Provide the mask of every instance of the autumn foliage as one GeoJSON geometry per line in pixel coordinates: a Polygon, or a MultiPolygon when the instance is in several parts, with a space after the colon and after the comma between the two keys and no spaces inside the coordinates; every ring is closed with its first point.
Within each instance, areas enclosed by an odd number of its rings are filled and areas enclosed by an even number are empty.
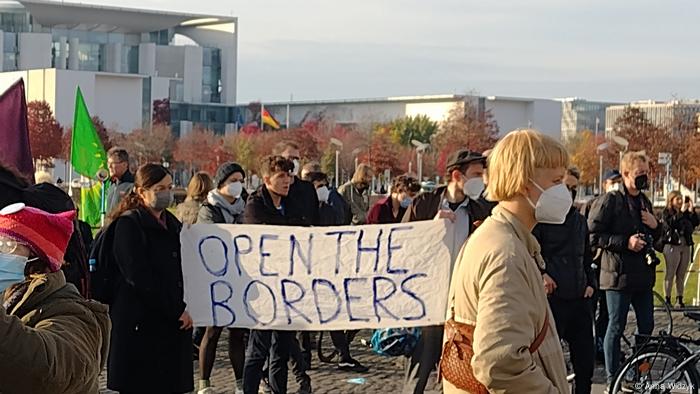
{"type": "Polygon", "coordinates": [[[44,101],[33,101],[28,103],[27,108],[28,127],[29,133],[30,143],[32,150],[32,155],[34,159],[45,160],[61,156],[62,150],[62,146],[63,128],[59,125],[54,116],[50,105],[44,101]]]}

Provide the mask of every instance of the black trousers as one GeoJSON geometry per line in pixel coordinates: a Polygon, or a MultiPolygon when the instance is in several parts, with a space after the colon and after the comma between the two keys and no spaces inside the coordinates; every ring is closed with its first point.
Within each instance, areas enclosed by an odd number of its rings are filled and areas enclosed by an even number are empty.
{"type": "Polygon", "coordinates": [[[283,331],[251,330],[247,348],[243,379],[244,379],[244,394],[257,394],[262,377],[264,366],[269,356],[269,382],[271,390],[273,394],[285,394],[287,391],[287,375],[288,369],[287,364],[295,333],[292,331],[283,331]]]}
{"type": "Polygon", "coordinates": [[[595,349],[593,331],[593,319],[592,300],[583,298],[574,300],[564,300],[551,296],[549,300],[559,337],[568,343],[575,376],[575,394],[591,394],[591,381],[594,369],[594,359],[595,349]]]}
{"type": "Polygon", "coordinates": [[[310,384],[311,380],[307,372],[310,368],[311,364],[311,348],[310,331],[299,331],[296,337],[292,336],[292,341],[290,349],[290,362],[292,366],[292,371],[295,377],[296,382],[300,384],[310,384]]]}
{"type": "MultiPolygon", "coordinates": [[[[417,345],[406,366],[403,389],[402,394],[421,394],[424,392],[429,379],[432,372],[437,370],[442,351],[444,328],[443,324],[438,326],[433,326],[421,327],[421,336],[417,345]]],[[[442,384],[437,382],[438,387],[432,388],[442,393],[442,384]]]]}

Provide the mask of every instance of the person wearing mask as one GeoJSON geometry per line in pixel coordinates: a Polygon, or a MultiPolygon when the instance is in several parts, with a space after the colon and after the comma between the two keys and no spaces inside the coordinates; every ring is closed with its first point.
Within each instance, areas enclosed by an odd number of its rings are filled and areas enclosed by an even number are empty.
{"type": "MultiPolygon", "coordinates": [[[[293,179],[294,163],[284,157],[271,155],[261,160],[260,169],[263,185],[250,196],[245,209],[243,223],[248,224],[261,224],[275,226],[295,226],[299,213],[292,210],[295,205],[290,205],[288,196],[293,179]]],[[[287,376],[289,355],[294,339],[294,332],[290,331],[264,330],[251,330],[246,352],[243,387],[245,394],[257,394],[263,375],[263,369],[269,357],[269,385],[272,393],[287,393],[287,376]]]]}
{"type": "Polygon", "coordinates": [[[116,268],[111,280],[113,295],[109,310],[113,325],[107,376],[107,388],[121,392],[157,392],[180,393],[190,392],[194,389],[192,365],[192,319],[187,311],[184,296],[180,249],[180,237],[181,223],[167,209],[172,203],[172,176],[166,168],[157,164],[145,164],[136,171],[134,186],[111,215],[113,230],[112,251],[116,268]]]}
{"type": "Polygon", "coordinates": [[[317,192],[317,196],[319,200],[319,221],[318,225],[322,226],[331,225],[350,225],[352,218],[352,214],[349,206],[338,192],[336,188],[332,187],[328,181],[326,176],[318,162],[311,162],[304,165],[301,172],[302,180],[309,181],[312,174],[322,174],[326,177],[325,188],[317,186],[318,182],[313,182],[317,192]],[[328,212],[322,212],[322,210],[328,211],[329,207],[334,213],[334,218],[330,217],[328,212]]]}
{"type": "Polygon", "coordinates": [[[61,268],[65,252],[73,230],[74,211],[52,214],[19,202],[0,209],[0,290],[3,294],[0,314],[0,393],[96,393],[99,389],[99,376],[105,364],[110,340],[110,323],[107,306],[83,298],[74,285],[67,283],[61,268]]]}
{"type": "MultiPolygon", "coordinates": [[[[545,268],[542,274],[545,288],[554,319],[558,334],[568,343],[575,376],[575,394],[590,394],[593,374],[595,346],[594,342],[591,298],[597,285],[591,263],[592,258],[586,220],[578,210],[572,205],[563,224],[540,223],[536,225],[532,232],[540,245],[542,257],[545,263],[545,268]]],[[[570,167],[564,178],[564,183],[571,194],[572,201],[575,200],[580,174],[576,167],[570,167]]]]}
{"type": "MultiPolygon", "coordinates": [[[[243,214],[245,207],[245,201],[242,195],[244,190],[245,172],[239,164],[231,162],[227,162],[220,165],[213,180],[215,189],[210,191],[205,202],[200,209],[197,223],[214,224],[239,224],[243,222],[243,214]]],[[[199,370],[200,378],[198,394],[207,394],[214,393],[210,383],[210,378],[216,357],[217,346],[223,327],[207,327],[201,342],[199,350],[199,370]]],[[[245,340],[248,330],[241,328],[229,328],[228,333],[228,354],[236,380],[236,394],[243,393],[243,371],[245,360],[245,340]]]]}
{"type": "MultiPolygon", "coordinates": [[[[571,195],[563,182],[569,158],[566,149],[557,141],[535,130],[522,129],[510,132],[498,142],[489,158],[488,197],[499,203],[491,214],[467,242],[455,264],[448,297],[448,319],[473,327],[473,358],[461,362],[470,362],[475,379],[489,392],[510,393],[564,393],[569,391],[561,346],[551,314],[542,280],[541,271],[545,265],[541,257],[539,244],[531,232],[537,223],[560,224],[564,222],[572,204],[571,195]]],[[[466,393],[444,378],[443,387],[446,394],[466,393]]]]}
{"type": "Polygon", "coordinates": [[[604,352],[607,377],[610,383],[620,364],[620,338],[626,326],[630,304],[634,308],[637,324],[638,333],[642,335],[651,335],[654,326],[653,311],[653,288],[655,280],[655,253],[652,247],[653,241],[659,239],[662,228],[652,213],[652,204],[642,191],[649,188],[649,165],[647,156],[641,152],[628,152],[622,157],[621,170],[623,181],[621,190],[607,193],[592,206],[588,219],[591,246],[602,249],[600,283],[600,289],[605,290],[609,317],[609,321],[604,341],[604,352]]]}
{"type": "MultiPolygon", "coordinates": [[[[596,360],[604,364],[604,355],[603,344],[609,320],[608,321],[607,303],[604,290],[596,290],[593,299],[593,314],[595,317],[596,360]]],[[[613,169],[606,172],[603,178],[603,187],[604,193],[588,201],[582,208],[583,216],[588,220],[591,207],[606,193],[614,192],[621,190],[622,176],[618,170],[613,169]]],[[[592,263],[596,280],[599,284],[601,269],[602,249],[595,247],[591,247],[591,252],[593,256],[592,263]]]]}
{"type": "MultiPolygon", "coordinates": [[[[453,267],[458,253],[464,243],[480,223],[490,215],[490,208],[479,201],[484,187],[483,176],[486,165],[485,157],[479,153],[468,150],[459,150],[451,155],[448,160],[446,177],[448,184],[431,192],[422,194],[415,198],[404,215],[403,222],[419,221],[445,218],[451,221],[450,228],[454,235],[453,242],[450,246],[451,254],[451,267],[453,267]]],[[[431,372],[435,370],[440,359],[443,339],[443,326],[431,326],[421,328],[421,336],[407,366],[404,384],[404,392],[423,393],[428,382],[431,372]]]]}
{"type": "Polygon", "coordinates": [[[369,191],[373,176],[373,172],[370,166],[363,163],[358,166],[351,180],[339,187],[338,192],[342,195],[346,202],[350,207],[352,215],[352,225],[358,225],[366,224],[367,216],[369,209],[369,191]]]}
{"type": "Polygon", "coordinates": [[[206,200],[208,194],[214,187],[211,177],[204,171],[195,173],[188,185],[187,194],[185,201],[177,206],[175,216],[184,224],[192,224],[196,223],[199,212],[202,205],[206,200]]]}
{"type": "Polygon", "coordinates": [[[367,217],[367,224],[379,224],[398,223],[402,221],[406,211],[421,190],[421,186],[415,178],[406,175],[402,175],[394,178],[390,195],[378,201],[370,210],[367,217]]]}
{"type": "MultiPolygon", "coordinates": [[[[319,200],[319,226],[341,226],[350,224],[350,215],[339,217],[335,208],[329,198],[330,194],[328,186],[328,178],[326,174],[320,171],[320,166],[311,168],[307,171],[303,171],[303,179],[313,184],[316,189],[319,200]]],[[[338,370],[362,373],[366,372],[370,369],[363,365],[352,357],[350,352],[347,333],[349,331],[330,331],[331,340],[340,357],[339,361],[337,365],[338,370]]],[[[338,199],[336,203],[344,205],[341,211],[349,210],[343,199],[338,194],[338,199]]]]}
{"type": "Polygon", "coordinates": [[[130,191],[134,183],[134,177],[129,169],[129,154],[124,148],[118,147],[112,147],[107,153],[107,159],[110,178],[110,185],[107,190],[105,211],[109,213],[118,206],[120,202],[130,191]]]}
{"type": "Polygon", "coordinates": [[[685,308],[683,297],[684,291],[684,281],[692,257],[693,243],[693,232],[700,222],[690,199],[686,197],[685,202],[680,191],[673,191],[668,194],[666,207],[661,214],[661,220],[664,225],[664,233],[662,239],[666,268],[664,284],[666,303],[672,305],[671,299],[672,289],[675,280],[677,305],[681,308],[685,308]]]}

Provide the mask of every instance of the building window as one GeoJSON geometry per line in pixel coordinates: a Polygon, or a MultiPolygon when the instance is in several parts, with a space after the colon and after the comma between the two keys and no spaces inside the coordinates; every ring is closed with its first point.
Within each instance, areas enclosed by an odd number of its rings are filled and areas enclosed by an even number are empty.
{"type": "Polygon", "coordinates": [[[142,122],[144,128],[150,126],[151,120],[151,77],[147,77],[142,80],[142,122]]]}
{"type": "Polygon", "coordinates": [[[139,73],[138,65],[139,63],[139,50],[138,46],[126,45],[122,47],[122,62],[121,67],[122,73],[137,74],[139,73]]]}

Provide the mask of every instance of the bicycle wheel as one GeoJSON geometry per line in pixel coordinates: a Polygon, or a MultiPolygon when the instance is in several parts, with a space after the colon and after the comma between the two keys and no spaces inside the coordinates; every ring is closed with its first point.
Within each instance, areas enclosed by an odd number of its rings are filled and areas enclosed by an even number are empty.
{"type": "Polygon", "coordinates": [[[622,366],[613,380],[609,393],[638,393],[659,394],[663,393],[684,394],[697,394],[699,378],[693,364],[684,366],[676,371],[676,368],[685,358],[670,348],[651,348],[642,350],[622,366]],[[667,375],[669,375],[666,379],[662,379],[667,375]]]}
{"type": "Polygon", "coordinates": [[[333,363],[334,358],[338,355],[338,353],[334,346],[330,343],[324,343],[324,334],[329,333],[326,331],[318,331],[317,348],[317,355],[320,361],[326,363],[333,363]]]}

